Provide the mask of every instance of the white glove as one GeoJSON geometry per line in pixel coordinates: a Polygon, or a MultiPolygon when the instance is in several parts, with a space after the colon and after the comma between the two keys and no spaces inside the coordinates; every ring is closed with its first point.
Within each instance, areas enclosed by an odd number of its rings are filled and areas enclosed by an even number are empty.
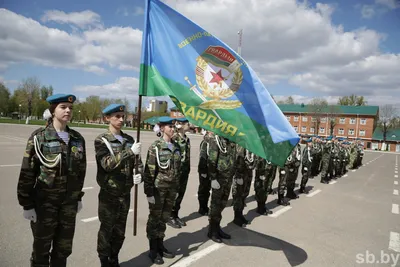
{"type": "Polygon", "coordinates": [[[303,168],[305,169],[303,170],[308,171],[308,168],[306,167],[303,168]]]}
{"type": "Polygon", "coordinates": [[[155,200],[154,196],[150,197],[147,197],[147,201],[151,204],[155,204],[155,200]]]}
{"type": "Polygon", "coordinates": [[[283,175],[286,173],[283,169],[281,172],[282,176],[283,175]]]}
{"type": "Polygon", "coordinates": [[[237,179],[236,178],[236,183],[239,185],[243,185],[243,179],[241,178],[237,179]]]}
{"type": "Polygon", "coordinates": [[[80,201],[78,201],[77,212],[78,213],[82,210],[83,206],[82,202],[80,201]]]}
{"type": "Polygon", "coordinates": [[[260,180],[264,181],[266,178],[265,176],[260,176],[260,180]]]}
{"type": "Polygon", "coordinates": [[[141,145],[140,141],[138,144],[135,140],[135,143],[132,145],[131,150],[135,155],[139,155],[141,152],[141,145]]]}
{"type": "Polygon", "coordinates": [[[220,189],[220,185],[217,180],[212,180],[211,182],[211,186],[212,188],[217,190],[220,189]]]}
{"type": "Polygon", "coordinates": [[[29,210],[23,210],[23,216],[25,219],[33,221],[35,224],[37,220],[37,217],[35,209],[31,209],[29,210]]]}
{"type": "Polygon", "coordinates": [[[178,197],[179,195],[179,193],[176,193],[175,201],[178,197]]]}
{"type": "Polygon", "coordinates": [[[200,174],[202,178],[207,178],[207,174],[200,174]]]}
{"type": "Polygon", "coordinates": [[[133,181],[135,185],[139,184],[143,181],[142,180],[141,174],[135,174],[133,177],[133,181]]]}

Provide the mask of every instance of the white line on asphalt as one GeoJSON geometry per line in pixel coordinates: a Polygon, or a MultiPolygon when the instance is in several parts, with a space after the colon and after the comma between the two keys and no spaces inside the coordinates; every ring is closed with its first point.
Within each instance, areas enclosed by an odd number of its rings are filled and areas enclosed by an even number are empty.
{"type": "Polygon", "coordinates": [[[394,184],[397,185],[398,185],[398,181],[394,181],[394,184]]]}
{"type": "Polygon", "coordinates": [[[398,178],[398,175],[394,175],[395,178],[398,178]]]}
{"type": "Polygon", "coordinates": [[[348,175],[346,174],[342,177],[348,177],[348,175]]]}
{"type": "Polygon", "coordinates": [[[0,167],[18,167],[22,165],[20,164],[11,164],[7,165],[0,165],[0,167]]]}
{"type": "Polygon", "coordinates": [[[392,204],[392,213],[395,214],[399,214],[399,205],[397,204],[392,204]]]}
{"type": "Polygon", "coordinates": [[[394,250],[392,251],[400,252],[400,234],[396,232],[390,232],[389,251],[390,250],[394,250]]]}
{"type": "Polygon", "coordinates": [[[86,187],[82,188],[82,190],[89,190],[94,188],[92,187],[86,187]]]}
{"type": "MultiPolygon", "coordinates": [[[[98,220],[98,216],[89,218],[86,219],[82,219],[81,221],[86,223],[89,222],[93,221],[98,220]]],[[[129,213],[134,211],[133,210],[133,209],[129,209],[129,213]]]]}
{"type": "Polygon", "coordinates": [[[394,189],[393,192],[394,195],[399,195],[399,191],[396,189],[394,189]]]}
{"type": "Polygon", "coordinates": [[[171,267],[186,267],[191,265],[198,260],[211,253],[221,248],[226,245],[220,243],[216,243],[212,245],[211,245],[200,251],[180,261],[175,264],[171,265],[171,267]]]}
{"type": "Polygon", "coordinates": [[[329,184],[331,185],[337,183],[337,181],[335,179],[334,181],[330,181],[329,184]]]}
{"type": "Polygon", "coordinates": [[[271,217],[276,218],[287,211],[291,209],[293,207],[287,206],[283,208],[282,208],[270,215],[268,216],[271,217]]]}
{"type": "Polygon", "coordinates": [[[352,172],[356,172],[356,170],[352,170],[352,172]]]}
{"type": "Polygon", "coordinates": [[[319,190],[316,190],[306,195],[308,197],[312,197],[321,192],[323,190],[317,189],[319,190]]]}

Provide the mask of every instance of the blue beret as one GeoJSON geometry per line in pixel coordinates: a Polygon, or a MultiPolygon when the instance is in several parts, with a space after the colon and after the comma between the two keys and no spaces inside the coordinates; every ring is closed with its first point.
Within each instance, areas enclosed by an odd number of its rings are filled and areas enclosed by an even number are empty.
{"type": "Polygon", "coordinates": [[[306,139],[305,142],[310,143],[308,142],[312,142],[312,138],[308,138],[310,139],[306,139]]]}
{"type": "Polygon", "coordinates": [[[176,118],[177,121],[182,122],[188,122],[188,118],[187,120],[184,116],[183,118],[176,118]]]}
{"type": "Polygon", "coordinates": [[[161,124],[173,124],[176,119],[174,118],[172,118],[168,116],[163,116],[158,118],[158,123],[161,124]]]}
{"type": "Polygon", "coordinates": [[[109,115],[116,112],[124,112],[125,110],[125,105],[121,104],[111,104],[108,106],[102,111],[104,115],[109,115]]]}
{"type": "Polygon", "coordinates": [[[76,100],[76,97],[74,95],[70,94],[54,94],[56,95],[52,95],[48,97],[47,97],[46,101],[50,104],[55,104],[63,102],[67,102],[72,103],[76,100]]]}
{"type": "Polygon", "coordinates": [[[330,136],[325,139],[328,141],[332,140],[332,136],[330,136]]]}
{"type": "Polygon", "coordinates": [[[341,137],[338,138],[339,141],[343,141],[345,139],[341,137]]]}

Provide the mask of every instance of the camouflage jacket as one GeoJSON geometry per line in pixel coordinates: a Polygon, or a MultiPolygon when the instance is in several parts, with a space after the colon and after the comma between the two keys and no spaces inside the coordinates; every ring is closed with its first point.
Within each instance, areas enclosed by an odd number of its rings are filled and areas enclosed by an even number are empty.
{"type": "Polygon", "coordinates": [[[315,152],[312,147],[308,151],[308,147],[305,147],[303,151],[302,160],[302,164],[303,168],[306,167],[309,169],[310,169],[312,165],[313,155],[315,152]]]}
{"type": "Polygon", "coordinates": [[[168,145],[164,139],[161,138],[153,142],[148,151],[144,172],[144,192],[148,198],[149,197],[154,196],[154,188],[162,188],[177,187],[179,182],[179,178],[181,173],[181,153],[180,148],[177,142],[173,141],[171,142],[172,146],[172,150],[168,149],[168,145]]]}
{"type": "Polygon", "coordinates": [[[257,177],[264,176],[268,177],[274,173],[276,172],[277,166],[273,164],[265,159],[258,156],[257,156],[255,172],[255,176],[257,177]]]}
{"type": "Polygon", "coordinates": [[[240,177],[243,175],[243,171],[247,169],[248,170],[252,170],[256,167],[257,161],[257,157],[246,149],[238,145],[236,147],[236,156],[237,154],[236,161],[236,177],[240,177]]]}
{"type": "Polygon", "coordinates": [[[18,203],[26,209],[33,209],[36,201],[40,199],[42,202],[69,203],[82,200],[81,199],[84,194],[82,190],[84,183],[86,172],[86,151],[85,140],[78,132],[67,127],[66,130],[69,134],[69,143],[65,144],[63,140],[58,135],[52,124],[38,129],[32,133],[28,140],[22,164],[17,189],[18,203]],[[55,167],[47,167],[41,163],[40,158],[51,166],[52,160],[61,154],[60,162],[55,167]],[[43,155],[43,157],[36,153],[34,141],[36,135],[38,153],[43,155]]]}
{"type": "Polygon", "coordinates": [[[190,171],[190,151],[191,149],[190,140],[186,135],[182,137],[179,133],[176,133],[173,138],[175,141],[179,146],[180,147],[182,160],[181,167],[182,172],[186,172],[189,173],[190,171]]]}
{"type": "Polygon", "coordinates": [[[291,154],[288,157],[285,163],[285,166],[292,168],[297,167],[299,167],[301,162],[301,149],[300,145],[298,145],[292,150],[291,154]]]}
{"type": "MultiPolygon", "coordinates": [[[[94,142],[96,162],[97,164],[97,174],[96,179],[99,186],[105,191],[111,195],[118,196],[129,194],[133,185],[133,176],[136,158],[131,149],[131,148],[134,143],[133,137],[122,132],[120,134],[123,139],[122,143],[109,131],[108,131],[97,136],[94,142]],[[113,154],[111,152],[104,141],[103,138],[109,143],[113,154]]],[[[143,173],[143,167],[141,159],[139,157],[138,168],[139,173],[143,173]]]]}
{"type": "Polygon", "coordinates": [[[200,144],[200,151],[198,169],[198,173],[203,174],[208,174],[207,162],[208,158],[209,148],[209,140],[210,138],[207,133],[204,137],[200,144]]]}
{"type": "Polygon", "coordinates": [[[211,180],[218,179],[221,174],[225,177],[233,177],[235,173],[236,167],[235,169],[236,157],[236,144],[232,142],[225,138],[217,136],[218,135],[213,135],[209,140],[209,154],[207,164],[208,171],[211,180]]]}

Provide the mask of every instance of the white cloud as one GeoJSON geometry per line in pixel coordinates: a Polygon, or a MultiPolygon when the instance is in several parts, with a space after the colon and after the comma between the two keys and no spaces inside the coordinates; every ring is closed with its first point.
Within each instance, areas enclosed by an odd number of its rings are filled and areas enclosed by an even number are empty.
{"type": "Polygon", "coordinates": [[[13,63],[27,62],[52,67],[75,68],[97,73],[105,73],[104,67],[109,66],[124,69],[138,69],[140,58],[140,52],[142,31],[128,27],[114,27],[103,29],[92,29],[81,32],[76,32],[70,33],[54,28],[47,27],[32,19],[27,18],[5,9],[0,9],[0,57],[0,70],[13,63]]]}
{"type": "Polygon", "coordinates": [[[101,20],[100,15],[92,11],[88,10],[80,12],[76,12],[66,13],[62,11],[56,10],[47,10],[41,19],[42,22],[46,22],[53,21],[62,24],[72,24],[77,26],[80,28],[88,28],[92,27],[97,28],[102,28],[101,20]]]}
{"type": "Polygon", "coordinates": [[[8,80],[1,76],[0,77],[0,83],[2,83],[7,86],[15,86],[19,84],[20,82],[17,80],[8,80]]]}
{"type": "Polygon", "coordinates": [[[376,5],[377,4],[380,4],[384,6],[389,8],[390,9],[395,9],[399,7],[399,5],[398,0],[375,0],[376,5]]]}
{"type": "Polygon", "coordinates": [[[369,19],[373,17],[374,17],[375,13],[375,10],[373,5],[363,5],[361,9],[361,14],[363,18],[369,19]]]}
{"type": "Polygon", "coordinates": [[[127,97],[127,99],[137,99],[138,97],[139,79],[132,77],[120,77],[113,83],[102,85],[83,85],[74,87],[73,90],[75,92],[80,93],[80,95],[90,96],[91,95],[98,95],[105,98],[122,98],[127,97]]]}

